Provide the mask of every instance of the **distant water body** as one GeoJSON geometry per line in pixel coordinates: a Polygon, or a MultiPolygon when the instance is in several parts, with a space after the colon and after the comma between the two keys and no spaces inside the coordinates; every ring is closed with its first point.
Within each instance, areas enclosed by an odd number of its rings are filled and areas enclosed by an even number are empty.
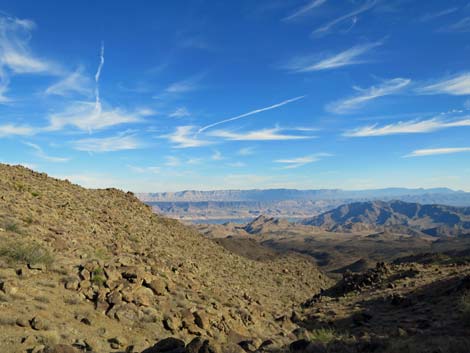
{"type": "Polygon", "coordinates": [[[189,222],[195,224],[221,224],[230,223],[243,224],[251,222],[254,218],[234,218],[228,219],[224,218],[226,219],[203,219],[183,220],[185,222],[189,222]]]}
{"type": "MultiPolygon", "coordinates": [[[[181,221],[190,223],[195,224],[221,224],[230,223],[241,224],[245,224],[249,223],[255,219],[255,217],[251,218],[233,218],[229,219],[225,218],[221,219],[199,219],[185,220],[181,220],[181,221]]],[[[290,222],[297,222],[302,219],[306,218],[304,217],[291,218],[289,217],[280,217],[280,218],[288,220],[290,222]]]]}

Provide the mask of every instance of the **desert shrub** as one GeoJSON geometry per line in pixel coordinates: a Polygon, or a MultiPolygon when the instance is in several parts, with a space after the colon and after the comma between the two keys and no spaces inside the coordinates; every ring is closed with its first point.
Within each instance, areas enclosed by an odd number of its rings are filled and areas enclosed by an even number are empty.
{"type": "Polygon", "coordinates": [[[92,274],[92,278],[91,282],[96,285],[101,286],[106,282],[106,280],[103,269],[101,268],[97,268],[93,270],[92,274]]]}
{"type": "Polygon", "coordinates": [[[326,343],[330,342],[339,337],[337,333],[333,330],[328,328],[319,328],[321,329],[316,329],[312,331],[311,331],[309,336],[312,341],[317,342],[326,343]]]}
{"type": "Polygon", "coordinates": [[[32,191],[34,192],[31,192],[31,194],[33,197],[37,197],[41,195],[40,194],[39,192],[32,191]]]}
{"type": "Polygon", "coordinates": [[[53,262],[53,257],[51,253],[46,249],[39,244],[34,242],[18,241],[11,241],[0,244],[0,256],[6,259],[12,263],[40,264],[49,265],[53,262]]]}
{"type": "Polygon", "coordinates": [[[14,222],[7,222],[4,226],[4,227],[6,231],[14,233],[21,234],[21,230],[18,224],[14,222]]]}

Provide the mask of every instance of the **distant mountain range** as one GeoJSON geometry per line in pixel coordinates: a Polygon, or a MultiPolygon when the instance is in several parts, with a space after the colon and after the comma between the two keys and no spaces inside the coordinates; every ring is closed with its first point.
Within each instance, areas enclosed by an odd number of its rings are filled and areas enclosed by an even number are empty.
{"type": "Polygon", "coordinates": [[[264,189],[242,190],[225,190],[203,191],[190,190],[177,192],[149,193],[136,194],[142,200],[148,202],[187,202],[220,201],[254,201],[261,202],[265,201],[302,200],[320,200],[324,199],[328,200],[351,199],[378,199],[403,197],[404,198],[431,198],[448,199],[453,202],[470,204],[470,193],[461,191],[457,191],[447,188],[435,188],[427,189],[419,188],[415,189],[403,188],[386,188],[382,189],[354,190],[328,189],[307,190],[287,189],[264,189]]]}
{"type": "Polygon", "coordinates": [[[417,231],[432,236],[470,236],[470,207],[458,207],[439,205],[423,205],[416,203],[409,203],[401,201],[393,201],[389,202],[379,201],[370,201],[368,202],[357,202],[344,205],[314,217],[301,221],[300,224],[315,226],[330,231],[358,231],[380,229],[389,229],[405,231],[409,229],[408,233],[417,231]]]}
{"type": "Polygon", "coordinates": [[[442,204],[452,206],[470,206],[470,192],[457,191],[446,188],[418,189],[396,188],[386,188],[384,189],[358,190],[323,189],[313,190],[279,189],[255,190],[230,190],[198,191],[192,190],[177,192],[153,193],[141,193],[136,196],[153,207],[155,212],[174,218],[191,220],[238,219],[252,219],[262,214],[269,217],[290,218],[300,219],[319,214],[333,209],[343,204],[380,200],[385,201],[398,200],[406,202],[425,204],[442,204]]]}

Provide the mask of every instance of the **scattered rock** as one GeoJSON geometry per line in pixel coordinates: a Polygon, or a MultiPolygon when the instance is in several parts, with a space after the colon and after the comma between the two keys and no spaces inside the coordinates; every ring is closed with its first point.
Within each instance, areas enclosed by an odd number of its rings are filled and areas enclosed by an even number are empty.
{"type": "Polygon", "coordinates": [[[205,330],[209,329],[210,325],[210,322],[207,313],[201,310],[197,310],[199,311],[194,312],[194,321],[196,325],[200,328],[205,330]]]}
{"type": "Polygon", "coordinates": [[[49,346],[44,349],[42,353],[79,353],[74,347],[67,345],[61,344],[57,344],[59,345],[49,346]]]}
{"type": "Polygon", "coordinates": [[[48,322],[45,319],[38,316],[35,316],[30,322],[31,327],[35,330],[48,330],[49,328],[48,322]]]}

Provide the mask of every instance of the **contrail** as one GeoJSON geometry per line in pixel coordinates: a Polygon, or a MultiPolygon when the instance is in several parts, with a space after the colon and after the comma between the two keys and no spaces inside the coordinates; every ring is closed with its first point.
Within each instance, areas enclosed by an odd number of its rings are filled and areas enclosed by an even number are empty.
{"type": "Polygon", "coordinates": [[[101,73],[104,63],[104,45],[103,41],[101,45],[100,58],[100,62],[97,71],[95,75],[95,81],[96,85],[95,90],[95,100],[96,98],[95,105],[95,109],[98,114],[102,113],[101,112],[101,104],[99,90],[99,81],[101,73]]]}
{"type": "Polygon", "coordinates": [[[197,131],[197,135],[198,134],[206,130],[215,126],[246,117],[266,111],[274,109],[296,101],[304,98],[306,96],[300,96],[290,99],[286,100],[276,104],[263,108],[258,109],[227,119],[208,125],[201,128],[197,131]]]}
{"type": "Polygon", "coordinates": [[[101,45],[100,58],[100,63],[98,67],[97,71],[95,75],[95,79],[96,83],[98,83],[100,78],[102,68],[104,64],[104,45],[103,41],[101,45]]]}

